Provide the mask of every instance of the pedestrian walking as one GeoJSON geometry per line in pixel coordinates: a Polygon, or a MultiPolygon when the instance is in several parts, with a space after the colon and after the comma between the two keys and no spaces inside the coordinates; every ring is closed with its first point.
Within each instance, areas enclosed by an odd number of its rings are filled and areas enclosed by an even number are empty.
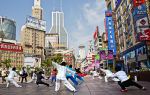
{"type": "Polygon", "coordinates": [[[20,72],[21,80],[21,82],[22,84],[25,78],[25,82],[27,82],[27,78],[28,74],[25,67],[22,67],[22,70],[20,72]]]}
{"type": "Polygon", "coordinates": [[[7,76],[7,72],[6,68],[3,68],[1,73],[2,79],[2,83],[6,82],[5,77],[7,76]]]}
{"type": "Polygon", "coordinates": [[[145,90],[146,90],[144,86],[142,86],[139,84],[133,81],[129,78],[128,78],[127,74],[123,71],[122,71],[120,66],[116,66],[118,67],[115,67],[116,73],[111,77],[116,77],[121,81],[118,81],[118,83],[121,88],[121,92],[126,92],[127,90],[127,88],[125,87],[134,86],[140,89],[145,90]]]}
{"type": "Polygon", "coordinates": [[[17,87],[23,87],[17,83],[14,79],[14,77],[17,77],[18,75],[16,72],[16,67],[13,67],[9,74],[8,73],[8,77],[6,79],[6,83],[7,83],[6,87],[9,87],[9,84],[12,83],[17,87]]]}
{"type": "Polygon", "coordinates": [[[56,81],[57,69],[55,67],[51,72],[51,77],[50,75],[51,79],[51,83],[57,82],[56,81]]]}
{"type": "Polygon", "coordinates": [[[57,71],[56,80],[55,91],[57,92],[60,88],[60,84],[61,82],[70,90],[74,92],[76,92],[76,90],[69,82],[66,78],[66,73],[69,72],[71,72],[74,76],[75,72],[71,70],[66,67],[66,62],[62,62],[60,65],[54,62],[51,63],[56,67],[58,72],[57,71]]]}

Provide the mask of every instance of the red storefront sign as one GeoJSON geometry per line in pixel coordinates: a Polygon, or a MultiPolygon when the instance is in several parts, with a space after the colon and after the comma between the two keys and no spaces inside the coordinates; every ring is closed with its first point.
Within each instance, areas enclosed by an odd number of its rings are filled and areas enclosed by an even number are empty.
{"type": "Polygon", "coordinates": [[[13,44],[4,43],[0,43],[0,50],[3,50],[17,52],[23,52],[23,50],[22,46],[17,45],[13,44]]]}
{"type": "Polygon", "coordinates": [[[150,40],[150,29],[148,29],[143,32],[145,33],[140,33],[140,38],[141,42],[143,40],[150,40]]]}
{"type": "Polygon", "coordinates": [[[145,3],[145,0],[133,0],[134,7],[136,7],[140,5],[145,3]]]}

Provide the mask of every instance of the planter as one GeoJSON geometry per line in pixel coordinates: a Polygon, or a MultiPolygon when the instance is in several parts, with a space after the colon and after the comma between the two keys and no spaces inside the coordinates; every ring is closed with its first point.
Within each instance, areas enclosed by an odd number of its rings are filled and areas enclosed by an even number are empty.
{"type": "Polygon", "coordinates": [[[150,82],[150,71],[141,71],[137,72],[134,72],[130,73],[131,77],[134,78],[134,76],[137,76],[137,80],[140,81],[146,81],[150,82]]]}

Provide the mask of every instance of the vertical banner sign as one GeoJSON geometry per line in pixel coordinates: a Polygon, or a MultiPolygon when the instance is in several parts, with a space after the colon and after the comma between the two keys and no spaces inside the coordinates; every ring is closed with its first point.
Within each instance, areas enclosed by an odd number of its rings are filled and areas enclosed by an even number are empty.
{"type": "Polygon", "coordinates": [[[110,14],[112,14],[112,11],[106,11],[105,14],[106,15],[106,28],[108,33],[108,50],[112,50],[113,51],[113,55],[116,55],[116,41],[115,41],[115,33],[114,32],[116,32],[114,31],[114,22],[113,21],[112,15],[110,15],[110,14]],[[108,15],[109,14],[109,15],[108,15]]]}

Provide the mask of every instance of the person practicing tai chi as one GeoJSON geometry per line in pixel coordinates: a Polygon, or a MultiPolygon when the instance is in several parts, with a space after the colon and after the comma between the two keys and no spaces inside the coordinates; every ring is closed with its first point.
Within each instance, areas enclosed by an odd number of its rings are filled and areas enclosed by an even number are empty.
{"type": "Polygon", "coordinates": [[[113,73],[108,69],[106,68],[104,69],[100,68],[101,71],[105,73],[104,79],[106,83],[107,81],[108,83],[108,78],[110,78],[114,81],[118,81],[120,80],[116,78],[112,78],[113,73]]]}
{"type": "Polygon", "coordinates": [[[43,71],[39,71],[39,73],[37,73],[37,79],[36,83],[39,87],[39,84],[43,84],[47,86],[48,88],[49,86],[49,84],[42,81],[42,79],[45,79],[43,75],[42,77],[43,71]]]}
{"type": "Polygon", "coordinates": [[[77,72],[75,72],[71,70],[66,67],[66,62],[62,62],[60,65],[54,62],[52,62],[53,66],[56,67],[58,72],[57,71],[56,80],[55,91],[57,92],[60,88],[60,84],[61,82],[70,90],[74,92],[76,92],[76,90],[69,82],[66,78],[66,73],[69,72],[73,74],[73,75],[77,72]]]}
{"type": "Polygon", "coordinates": [[[102,78],[96,70],[93,70],[92,73],[92,77],[94,80],[96,76],[97,77],[100,79],[102,79],[102,78]]]}
{"type": "Polygon", "coordinates": [[[144,87],[133,81],[129,78],[128,77],[126,73],[124,72],[126,71],[122,71],[120,66],[116,66],[115,68],[116,72],[115,75],[114,73],[112,77],[116,77],[121,81],[118,81],[118,83],[121,88],[121,92],[127,92],[127,91],[126,87],[133,86],[135,86],[140,89],[145,90],[146,90],[145,87],[144,87]]]}
{"type": "Polygon", "coordinates": [[[17,87],[23,87],[17,83],[14,79],[14,77],[17,77],[18,75],[16,72],[16,67],[13,67],[9,74],[8,73],[8,77],[6,79],[6,83],[7,83],[6,87],[8,88],[10,83],[12,83],[17,87]]]}

